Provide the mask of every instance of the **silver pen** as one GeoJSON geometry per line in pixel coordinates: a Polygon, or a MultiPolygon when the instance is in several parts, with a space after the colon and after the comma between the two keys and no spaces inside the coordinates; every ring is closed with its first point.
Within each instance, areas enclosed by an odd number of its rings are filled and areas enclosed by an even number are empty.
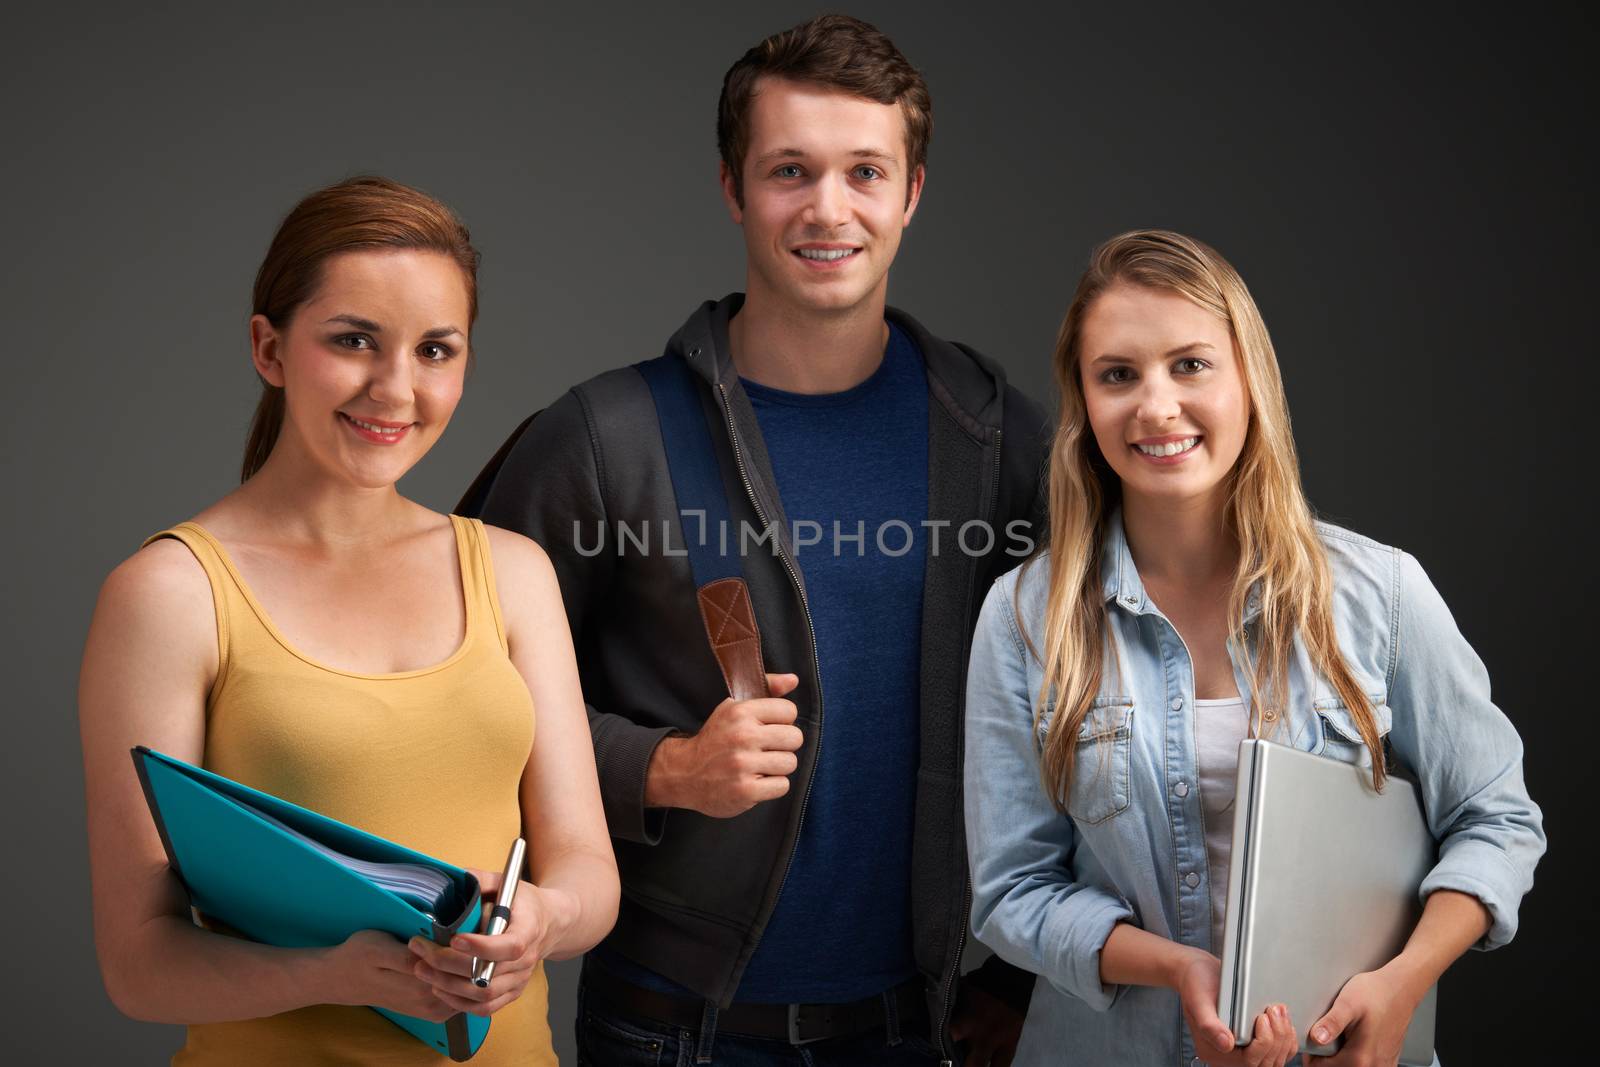
{"type": "MultiPolygon", "coordinates": [[[[489,936],[496,936],[504,932],[511,918],[511,909],[519,882],[524,860],[525,840],[519,837],[512,844],[499,890],[493,908],[485,917],[485,922],[478,933],[489,936]]],[[[495,960],[482,961],[473,956],[471,967],[471,979],[478,987],[487,987],[493,976],[495,960]]]]}

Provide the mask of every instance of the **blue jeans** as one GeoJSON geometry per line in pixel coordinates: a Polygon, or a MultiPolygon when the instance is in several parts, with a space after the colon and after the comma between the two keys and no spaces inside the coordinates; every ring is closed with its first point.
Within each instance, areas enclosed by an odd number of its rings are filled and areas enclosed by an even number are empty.
{"type": "Polygon", "coordinates": [[[580,984],[576,1028],[579,1067],[692,1067],[709,1062],[717,1067],[931,1067],[941,1059],[924,1034],[901,1034],[897,1043],[890,1044],[886,1031],[878,1030],[796,1046],[780,1040],[746,1036],[718,1031],[711,1042],[710,1059],[697,1059],[701,1037],[696,1030],[613,1012],[602,1002],[588,994],[580,984]]]}

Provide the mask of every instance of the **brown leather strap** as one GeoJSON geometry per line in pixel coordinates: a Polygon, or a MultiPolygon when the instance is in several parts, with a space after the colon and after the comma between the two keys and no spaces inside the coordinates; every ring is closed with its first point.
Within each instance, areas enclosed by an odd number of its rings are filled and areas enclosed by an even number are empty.
{"type": "Polygon", "coordinates": [[[768,691],[759,635],[747,586],[743,578],[735,576],[710,582],[698,589],[698,600],[707,635],[731,696],[737,701],[767,697],[768,691]]]}

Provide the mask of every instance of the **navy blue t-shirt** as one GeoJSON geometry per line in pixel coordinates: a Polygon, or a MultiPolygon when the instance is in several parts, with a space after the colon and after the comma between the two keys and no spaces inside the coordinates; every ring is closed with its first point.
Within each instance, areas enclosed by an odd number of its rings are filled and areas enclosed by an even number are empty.
{"type": "Polygon", "coordinates": [[[743,382],[760,424],[807,593],[820,665],[823,724],[818,758],[793,860],[773,915],[741,981],[736,999],[751,1002],[844,1002],[873,995],[913,977],[910,886],[916,772],[919,758],[920,647],[927,497],[928,391],[922,355],[907,334],[892,325],[884,359],[872,376],[848,391],[825,395],[795,394],[743,382]]]}
{"type": "MultiPolygon", "coordinates": [[[[823,722],[820,748],[798,840],[779,900],[735,996],[740,1003],[841,1002],[870,997],[914,976],[910,906],[910,875],[920,731],[920,636],[926,547],[928,392],[923,356],[909,335],[893,324],[881,366],[861,384],[838,394],[795,394],[744,381],[773,469],[807,595],[820,669],[823,722]]],[[[693,993],[601,946],[594,953],[607,968],[638,985],[693,998],[693,993]]]]}

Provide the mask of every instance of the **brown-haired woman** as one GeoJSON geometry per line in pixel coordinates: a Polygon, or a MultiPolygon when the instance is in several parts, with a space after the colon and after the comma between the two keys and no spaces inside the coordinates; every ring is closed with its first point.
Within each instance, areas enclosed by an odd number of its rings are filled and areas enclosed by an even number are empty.
{"type": "Polygon", "coordinates": [[[596,943],[613,924],[619,894],[567,624],[553,570],[542,550],[522,536],[429,510],[400,496],[395,484],[437,441],[461,396],[476,309],[476,253],[460,220],[426,194],[380,178],[356,178],[309,195],[285,218],[259,271],[250,326],[253,364],[264,385],[239,488],[187,521],[152,538],[105,581],[86,645],[80,690],[97,949],[107,990],[120,1010],[138,1019],[191,1024],[175,1063],[437,1063],[439,1056],[361,1004],[440,1020],[460,1010],[496,1015],[478,1064],[553,1064],[541,959],[573,957],[596,943]],[[492,893],[510,841],[528,838],[528,873],[504,935],[460,937],[450,948],[365,930],[332,949],[294,950],[261,945],[196,926],[144,804],[128,751],[144,744],[472,870],[492,893]],[[468,978],[471,956],[500,961],[490,986],[480,991],[468,978]]]}
{"type": "Polygon", "coordinates": [[[1329,1067],[1395,1065],[1412,1013],[1441,972],[1467,948],[1504,945],[1545,844],[1540,813],[1522,782],[1520,736],[1490,699],[1487,674],[1415,558],[1314,518],[1303,494],[1276,357],[1260,314],[1238,273],[1208,245],[1169,231],[1131,231],[1098,247],[1064,320],[1054,359],[1062,412],[1050,462],[1050,550],[995,583],[980,616],[968,675],[965,792],[975,935],[1007,960],[1041,974],[1015,1065],[1069,1062],[1114,1067],[1173,1062],[1282,1067],[1299,1050],[1345,1041],[1329,1067]],[[1280,1003],[1256,1017],[1249,1033],[1233,1034],[1216,1014],[1238,748],[1251,735],[1359,765],[1381,787],[1389,754],[1416,776],[1440,855],[1421,887],[1427,905],[1404,950],[1383,967],[1351,977],[1326,1014],[1294,1019],[1280,1003]]]}

